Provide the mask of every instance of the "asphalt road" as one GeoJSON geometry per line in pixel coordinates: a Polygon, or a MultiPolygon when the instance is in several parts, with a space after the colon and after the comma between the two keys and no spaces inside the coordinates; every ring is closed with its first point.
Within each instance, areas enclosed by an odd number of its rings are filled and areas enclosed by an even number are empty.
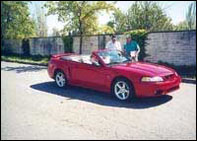
{"type": "Polygon", "coordinates": [[[39,66],[19,64],[15,63],[1,62],[1,139],[196,139],[196,84],[182,83],[179,90],[171,93],[166,96],[157,98],[137,99],[131,103],[125,102],[121,102],[104,93],[76,87],[70,87],[66,89],[62,89],[57,87],[52,79],[49,78],[45,67],[39,66]]]}

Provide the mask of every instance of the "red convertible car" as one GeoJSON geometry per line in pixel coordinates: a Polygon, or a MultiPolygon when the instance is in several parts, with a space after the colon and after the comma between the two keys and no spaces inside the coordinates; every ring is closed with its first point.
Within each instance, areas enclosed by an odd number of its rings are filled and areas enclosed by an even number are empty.
{"type": "Polygon", "coordinates": [[[167,67],[151,63],[139,62],[134,62],[127,56],[124,53],[113,50],[99,50],[94,52],[90,55],[81,55],[69,53],[70,54],[60,54],[52,56],[49,62],[48,69],[48,73],[51,78],[55,79],[56,84],[60,87],[63,87],[67,85],[72,85],[84,87],[89,88],[108,93],[112,93],[114,95],[120,100],[129,100],[135,97],[149,97],[160,96],[172,91],[178,89],[181,81],[181,77],[172,69],[167,67]]]}

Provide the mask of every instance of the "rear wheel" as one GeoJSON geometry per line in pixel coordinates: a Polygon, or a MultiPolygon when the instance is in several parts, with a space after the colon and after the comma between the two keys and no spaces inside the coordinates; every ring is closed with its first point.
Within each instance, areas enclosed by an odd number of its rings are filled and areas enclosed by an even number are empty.
{"type": "Polygon", "coordinates": [[[65,74],[61,71],[57,71],[55,75],[55,79],[57,86],[61,88],[64,87],[65,87],[66,83],[66,79],[65,74]]]}
{"type": "Polygon", "coordinates": [[[127,79],[123,78],[119,78],[115,80],[112,86],[112,94],[116,96],[115,97],[122,101],[126,101],[131,100],[134,98],[134,91],[133,87],[130,82],[127,79]]]}

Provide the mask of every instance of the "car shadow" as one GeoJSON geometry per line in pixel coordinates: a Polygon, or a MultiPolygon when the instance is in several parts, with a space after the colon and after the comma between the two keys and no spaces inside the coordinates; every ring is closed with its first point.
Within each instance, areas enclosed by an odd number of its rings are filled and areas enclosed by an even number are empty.
{"type": "Polygon", "coordinates": [[[13,67],[7,67],[9,66],[1,68],[1,70],[6,71],[16,71],[16,73],[31,72],[36,72],[40,71],[44,69],[46,70],[48,68],[44,66],[38,66],[34,65],[36,66],[30,65],[32,66],[27,66],[13,67]]]}
{"type": "Polygon", "coordinates": [[[150,98],[145,98],[141,99],[137,98],[129,102],[121,101],[113,97],[109,94],[88,89],[72,86],[67,86],[67,88],[61,88],[57,87],[54,81],[50,82],[46,82],[33,85],[29,86],[32,88],[36,90],[37,90],[51,94],[62,96],[68,98],[65,100],[71,100],[75,99],[84,101],[94,103],[101,105],[116,107],[130,108],[141,109],[154,107],[169,102],[172,98],[172,96],[166,95],[160,97],[150,98]]]}

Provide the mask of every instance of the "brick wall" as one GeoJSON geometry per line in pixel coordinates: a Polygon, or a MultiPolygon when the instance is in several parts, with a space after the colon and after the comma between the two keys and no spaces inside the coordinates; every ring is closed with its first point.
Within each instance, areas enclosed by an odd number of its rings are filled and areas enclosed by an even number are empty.
{"type": "MultiPolygon", "coordinates": [[[[30,55],[43,55],[41,56],[49,55],[53,54],[64,53],[64,45],[63,41],[61,37],[49,37],[47,38],[30,38],[29,41],[29,47],[30,55]]],[[[19,54],[23,54],[23,40],[4,40],[4,45],[3,45],[5,49],[12,53],[19,54]]]]}
{"type": "MultiPolygon", "coordinates": [[[[93,51],[98,49],[98,36],[87,36],[89,37],[85,37],[83,38],[82,47],[82,54],[89,54],[93,51]]],[[[73,37],[73,52],[78,53],[79,53],[80,39],[80,37],[76,36],[77,37],[73,37]]]]}
{"type": "MultiPolygon", "coordinates": [[[[163,32],[149,33],[147,37],[146,44],[146,54],[149,54],[145,59],[145,61],[155,62],[156,63],[160,61],[172,64],[179,65],[196,65],[196,30],[192,31],[170,32],[163,32]]],[[[53,54],[64,53],[64,45],[63,41],[61,37],[50,37],[46,38],[33,38],[29,39],[30,55],[48,55],[53,54]]],[[[109,35],[100,35],[98,36],[88,36],[83,38],[82,54],[89,54],[93,51],[99,49],[105,48],[106,43],[111,40],[109,35]]],[[[4,47],[9,50],[10,50],[14,53],[23,54],[22,45],[22,40],[4,40],[4,47]]],[[[80,37],[76,35],[73,39],[73,50],[75,53],[79,53],[79,49],[80,37]]],[[[127,38],[123,35],[117,35],[117,39],[120,41],[122,48],[127,38]]]]}
{"type": "Polygon", "coordinates": [[[64,44],[62,38],[58,37],[51,37],[47,38],[33,38],[29,40],[30,48],[30,54],[33,55],[43,55],[41,56],[49,55],[53,54],[64,53],[64,44]]]}
{"type": "Polygon", "coordinates": [[[188,32],[189,31],[185,31],[183,32],[169,32],[153,33],[149,33],[146,42],[146,52],[149,56],[148,55],[145,59],[145,61],[156,62],[163,61],[161,62],[166,62],[171,64],[180,65],[196,65],[196,31],[192,31],[188,32]]]}
{"type": "Polygon", "coordinates": [[[18,54],[23,54],[22,45],[22,40],[14,40],[8,39],[10,40],[4,40],[4,48],[6,52],[18,54]]]}
{"type": "MultiPolygon", "coordinates": [[[[146,53],[148,56],[143,60],[156,63],[160,61],[176,65],[195,65],[196,67],[196,31],[181,31],[177,32],[161,32],[149,33],[147,37],[145,49],[146,49],[146,53]]],[[[82,54],[88,54],[92,52],[92,51],[96,49],[103,48],[96,45],[103,45],[100,42],[101,35],[99,36],[91,36],[84,38],[83,43],[83,47],[82,54]]],[[[73,43],[74,52],[79,53],[79,37],[74,37],[74,45],[73,43]]],[[[117,35],[118,42],[119,41],[120,41],[122,48],[125,43],[127,38],[123,35],[117,35]]],[[[105,38],[105,45],[102,46],[105,46],[107,42],[111,40],[110,36],[108,35],[103,35],[105,38]]]]}

